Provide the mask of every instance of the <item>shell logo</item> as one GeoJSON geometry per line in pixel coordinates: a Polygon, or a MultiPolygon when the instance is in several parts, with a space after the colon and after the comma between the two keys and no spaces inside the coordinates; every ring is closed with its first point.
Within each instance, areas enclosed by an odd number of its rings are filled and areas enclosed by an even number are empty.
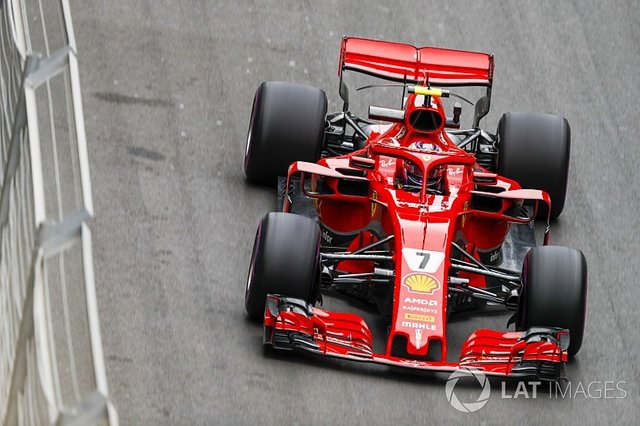
{"type": "Polygon", "coordinates": [[[433,277],[429,275],[421,274],[412,274],[406,276],[403,281],[403,284],[408,287],[410,291],[418,293],[431,294],[440,287],[439,282],[433,277]]]}

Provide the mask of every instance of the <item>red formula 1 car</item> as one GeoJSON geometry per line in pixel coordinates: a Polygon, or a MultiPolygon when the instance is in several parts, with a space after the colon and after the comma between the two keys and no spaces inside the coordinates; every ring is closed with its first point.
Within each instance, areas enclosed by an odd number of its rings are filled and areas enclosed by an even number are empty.
{"type": "Polygon", "coordinates": [[[575,249],[549,245],[549,221],[562,213],[566,193],[571,132],[566,119],[548,114],[504,113],[495,136],[479,128],[479,121],[489,112],[494,62],[492,55],[355,38],[342,39],[339,72],[343,111],[327,115],[327,101],[323,90],[281,82],[264,82],[256,92],[249,128],[244,167],[248,181],[275,186],[281,175],[281,211],[267,214],[258,227],[246,286],[245,305],[250,317],[264,322],[264,343],[278,349],[296,349],[350,360],[437,371],[478,369],[490,375],[556,380],[564,375],[564,363],[581,348],[585,321],[587,268],[583,254],[575,249]],[[476,330],[463,344],[460,355],[451,361],[447,353],[447,324],[451,313],[477,308],[483,304],[501,304],[514,312],[515,331],[476,330]],[[349,95],[342,75],[348,69],[391,81],[403,88],[403,109],[370,106],[367,120],[349,113],[349,95]],[[373,332],[359,314],[332,312],[316,307],[326,289],[360,298],[375,308],[387,325],[385,349],[374,351],[373,332]],[[458,96],[442,87],[479,86],[487,90],[476,103],[472,129],[460,130],[461,104],[455,103],[452,116],[447,118],[441,97],[458,96]],[[514,230],[526,228],[532,234],[534,218],[545,219],[544,244],[523,253],[516,268],[506,267],[503,258],[515,245],[508,241],[514,230]]]}

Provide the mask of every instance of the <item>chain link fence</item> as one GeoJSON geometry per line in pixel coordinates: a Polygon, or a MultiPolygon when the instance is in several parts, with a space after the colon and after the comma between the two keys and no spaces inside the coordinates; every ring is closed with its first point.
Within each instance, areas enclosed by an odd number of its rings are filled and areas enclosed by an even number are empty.
{"type": "Polygon", "coordinates": [[[93,213],[90,181],[74,34],[67,0],[0,0],[0,327],[0,422],[5,425],[55,424],[59,425],[118,424],[117,414],[109,400],[100,333],[94,282],[91,234],[87,223],[93,213]]]}

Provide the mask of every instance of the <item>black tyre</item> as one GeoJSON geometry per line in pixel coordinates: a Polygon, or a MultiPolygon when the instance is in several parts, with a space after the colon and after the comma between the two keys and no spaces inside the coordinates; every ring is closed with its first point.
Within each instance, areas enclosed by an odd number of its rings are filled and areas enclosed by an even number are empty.
{"type": "Polygon", "coordinates": [[[249,270],[245,295],[245,307],[249,317],[255,320],[263,320],[266,297],[268,293],[297,298],[313,304],[318,296],[318,287],[320,272],[320,234],[318,226],[312,219],[288,213],[274,212],[267,214],[260,223],[257,231],[249,270]]]}
{"type": "MultiPolygon", "coordinates": [[[[570,126],[565,118],[548,114],[511,112],[503,115],[499,122],[497,134],[499,139],[498,173],[505,177],[515,180],[524,188],[528,188],[544,190],[550,195],[552,207],[551,216],[554,220],[560,215],[564,207],[566,197],[570,151],[570,126]]],[[[539,217],[545,217],[548,210],[542,207],[539,217]]]]}
{"type": "Polygon", "coordinates": [[[316,162],[320,157],[324,137],[325,119],[327,108],[326,94],[322,90],[307,86],[282,82],[268,81],[262,83],[255,94],[249,127],[244,162],[245,175],[249,181],[270,186],[276,186],[278,176],[286,176],[289,165],[295,161],[316,162]]]}
{"type": "Polygon", "coordinates": [[[568,351],[569,355],[575,355],[582,345],[585,322],[587,283],[587,267],[585,258],[582,252],[572,248],[556,246],[542,246],[533,248],[526,255],[523,266],[523,285],[518,312],[517,330],[526,330],[535,326],[559,327],[569,329],[570,333],[570,345],[568,351]]]}

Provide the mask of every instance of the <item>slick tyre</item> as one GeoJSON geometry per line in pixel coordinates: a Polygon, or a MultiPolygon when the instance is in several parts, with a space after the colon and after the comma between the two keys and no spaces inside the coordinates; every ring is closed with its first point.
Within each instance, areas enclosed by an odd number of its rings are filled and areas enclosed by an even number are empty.
{"type": "Polygon", "coordinates": [[[570,344],[568,351],[570,356],[577,354],[582,344],[585,324],[587,288],[587,266],[585,258],[582,252],[572,248],[556,246],[533,247],[527,254],[524,261],[522,277],[523,283],[516,324],[518,330],[527,330],[533,327],[557,327],[569,329],[570,334],[570,344]]]}
{"type": "MultiPolygon", "coordinates": [[[[516,181],[524,188],[538,189],[547,192],[551,199],[551,218],[555,219],[562,213],[565,203],[567,188],[570,151],[570,127],[566,119],[555,115],[535,113],[510,112],[503,115],[498,124],[498,173],[503,176],[516,181]]],[[[538,218],[546,218],[547,210],[545,206],[540,206],[538,218]]]]}
{"type": "Polygon", "coordinates": [[[278,176],[286,176],[289,165],[295,161],[315,162],[320,158],[326,121],[327,103],[326,94],[322,90],[308,86],[276,81],[266,81],[261,84],[255,94],[248,132],[244,161],[244,170],[248,181],[269,186],[276,186],[278,176]]]}
{"type": "Polygon", "coordinates": [[[317,224],[310,218],[288,213],[274,212],[267,214],[260,223],[257,231],[248,274],[245,296],[245,308],[250,318],[260,322],[264,316],[264,308],[267,294],[274,294],[301,299],[313,305],[317,299],[320,271],[320,233],[317,224]]]}

